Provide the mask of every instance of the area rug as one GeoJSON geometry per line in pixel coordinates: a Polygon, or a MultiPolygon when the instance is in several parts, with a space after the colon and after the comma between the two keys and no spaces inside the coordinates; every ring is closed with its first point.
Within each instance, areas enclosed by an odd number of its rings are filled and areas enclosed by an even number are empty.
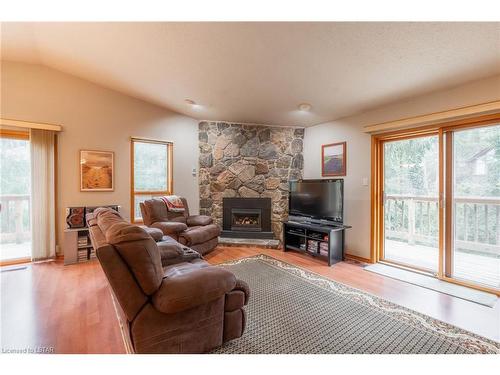
{"type": "Polygon", "coordinates": [[[245,333],[241,338],[228,342],[213,352],[225,354],[237,353],[246,354],[338,353],[447,354],[500,353],[500,344],[377,297],[265,255],[259,255],[218,265],[227,269],[249,284],[251,292],[249,303],[247,307],[247,325],[245,333]]]}

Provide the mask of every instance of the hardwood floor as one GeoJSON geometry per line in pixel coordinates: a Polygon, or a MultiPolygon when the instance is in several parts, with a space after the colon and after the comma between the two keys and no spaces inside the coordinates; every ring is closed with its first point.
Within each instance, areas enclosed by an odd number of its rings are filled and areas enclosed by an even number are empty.
{"type": "MultiPolygon", "coordinates": [[[[25,269],[1,272],[1,349],[22,349],[29,348],[35,350],[42,348],[54,348],[55,353],[125,353],[120,331],[106,279],[97,261],[76,265],[64,266],[62,261],[56,261],[24,265],[25,269]]],[[[3,270],[21,268],[22,265],[1,268],[3,270]]]]}
{"type": "MultiPolygon", "coordinates": [[[[3,267],[1,275],[1,349],[54,348],[55,353],[125,353],[116,316],[105,277],[97,261],[65,267],[61,261],[3,267]]],[[[209,262],[214,264],[262,253],[320,274],[329,278],[374,294],[396,303],[494,340],[500,341],[500,305],[498,301],[493,309],[365,271],[358,262],[347,261],[329,267],[323,262],[302,254],[277,250],[242,247],[220,247],[205,257],[209,262]]]]}

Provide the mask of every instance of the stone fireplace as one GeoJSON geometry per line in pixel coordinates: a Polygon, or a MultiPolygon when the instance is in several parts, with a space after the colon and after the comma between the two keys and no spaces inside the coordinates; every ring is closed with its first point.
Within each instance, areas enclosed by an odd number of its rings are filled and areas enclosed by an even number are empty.
{"type": "Polygon", "coordinates": [[[223,217],[222,236],[225,237],[263,239],[271,239],[275,236],[271,230],[271,198],[223,198],[223,217]]]}
{"type": "MultiPolygon", "coordinates": [[[[281,239],[281,221],[288,216],[288,198],[289,180],[302,178],[303,164],[303,142],[304,128],[276,127],[220,122],[201,121],[199,125],[199,177],[200,213],[213,216],[215,223],[223,227],[224,210],[223,206],[224,198],[267,198],[270,202],[270,230],[276,239],[281,239]]],[[[264,221],[263,217],[257,218],[257,213],[248,211],[237,212],[231,221],[232,225],[247,233],[255,233],[258,222],[262,225],[264,221]]],[[[257,207],[246,207],[246,211],[257,207]]]]}

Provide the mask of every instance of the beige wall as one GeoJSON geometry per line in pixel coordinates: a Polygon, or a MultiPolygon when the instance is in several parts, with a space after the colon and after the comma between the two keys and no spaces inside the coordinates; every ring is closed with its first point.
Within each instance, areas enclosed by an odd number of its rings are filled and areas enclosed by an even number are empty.
{"type": "MultiPolygon", "coordinates": [[[[174,141],[174,191],[187,197],[193,212],[199,212],[198,179],[191,175],[191,169],[198,166],[198,126],[196,120],[127,96],[66,74],[42,66],[2,61],[1,78],[1,117],[31,121],[61,124],[65,129],[59,136],[58,203],[58,227],[60,243],[64,222],[64,210],[67,206],[82,205],[119,204],[125,216],[129,217],[129,205],[130,173],[129,136],[138,136],[174,141]],[[115,151],[115,192],[79,192],[78,151],[85,148],[115,151]]],[[[346,118],[306,128],[304,143],[304,178],[321,178],[320,153],[322,144],[347,140],[348,165],[345,180],[345,222],[354,227],[347,232],[347,252],[354,255],[369,258],[370,246],[370,136],[363,132],[362,126],[381,122],[500,99],[500,76],[423,96],[346,118]],[[362,185],[363,178],[368,178],[368,186],[362,185]]]]}
{"type": "Polygon", "coordinates": [[[306,128],[304,142],[304,178],[321,178],[321,145],[334,142],[347,141],[347,174],[345,178],[345,223],[353,227],[346,233],[346,253],[366,258],[370,258],[370,156],[371,140],[370,135],[363,132],[363,126],[408,117],[470,105],[477,104],[500,99],[500,75],[487,79],[478,81],[447,90],[430,94],[346,118],[306,128]],[[368,184],[364,187],[363,182],[364,178],[368,179],[368,184]]]}
{"type": "Polygon", "coordinates": [[[64,228],[65,206],[117,204],[122,205],[122,212],[128,219],[130,208],[130,136],[136,136],[174,141],[174,192],[188,198],[192,212],[197,213],[199,209],[198,184],[197,177],[191,176],[191,169],[198,166],[198,122],[190,118],[77,78],[42,66],[2,61],[1,74],[1,117],[30,121],[53,123],[62,125],[64,130],[59,136],[58,179],[58,223],[59,243],[62,243],[62,232],[64,228]],[[79,149],[109,150],[115,152],[115,192],[79,192],[79,149]]]}

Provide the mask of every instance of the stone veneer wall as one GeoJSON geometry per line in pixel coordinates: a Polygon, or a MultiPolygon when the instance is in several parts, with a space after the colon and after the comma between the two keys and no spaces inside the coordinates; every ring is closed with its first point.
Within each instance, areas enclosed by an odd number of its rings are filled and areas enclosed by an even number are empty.
{"type": "Polygon", "coordinates": [[[286,128],[219,122],[199,122],[199,146],[200,150],[199,163],[200,214],[211,215],[217,224],[222,225],[222,197],[270,197],[272,201],[272,229],[275,234],[276,238],[281,238],[281,221],[288,216],[288,198],[289,180],[302,178],[303,172],[303,146],[304,128],[286,128]]]}

